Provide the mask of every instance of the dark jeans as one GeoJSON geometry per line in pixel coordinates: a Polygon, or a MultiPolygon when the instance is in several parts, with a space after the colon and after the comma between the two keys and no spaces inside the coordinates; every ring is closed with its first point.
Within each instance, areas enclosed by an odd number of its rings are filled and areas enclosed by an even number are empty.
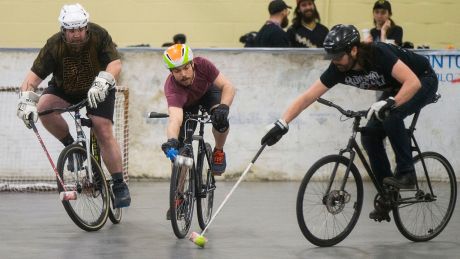
{"type": "Polygon", "coordinates": [[[421,87],[417,93],[409,101],[393,110],[389,116],[382,122],[374,118],[368,121],[366,127],[379,129],[383,129],[384,134],[376,134],[371,130],[367,133],[363,133],[361,140],[364,147],[368,154],[371,167],[379,182],[382,183],[384,178],[392,176],[390,164],[384,145],[384,138],[388,137],[395,154],[396,166],[395,173],[402,174],[410,172],[414,170],[413,160],[411,146],[411,140],[404,124],[404,118],[415,113],[432,101],[435,96],[438,86],[438,81],[434,72],[419,78],[421,82],[421,87]]]}

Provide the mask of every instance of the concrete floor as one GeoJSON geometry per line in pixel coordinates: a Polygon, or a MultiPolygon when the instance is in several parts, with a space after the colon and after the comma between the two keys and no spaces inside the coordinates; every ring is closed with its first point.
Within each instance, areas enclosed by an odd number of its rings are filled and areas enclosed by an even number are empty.
{"type": "MultiPolygon", "coordinates": [[[[341,243],[334,247],[326,248],[319,248],[312,245],[303,237],[297,224],[295,212],[295,200],[300,182],[243,182],[235,192],[207,234],[209,240],[205,249],[201,249],[186,239],[179,240],[174,236],[169,221],[165,221],[165,213],[167,209],[169,182],[153,182],[151,183],[134,183],[130,185],[133,201],[131,207],[126,210],[121,225],[112,225],[109,221],[99,232],[89,233],[81,230],[70,220],[60,202],[56,193],[1,193],[0,219],[0,258],[217,258],[221,259],[228,258],[353,258],[460,258],[460,213],[456,210],[447,228],[434,240],[423,243],[410,242],[399,233],[394,223],[377,223],[368,219],[374,193],[370,185],[366,183],[365,201],[361,216],[353,232],[341,243]]],[[[218,188],[216,208],[235,182],[218,182],[218,188]]],[[[199,231],[195,216],[192,231],[199,231]]]]}

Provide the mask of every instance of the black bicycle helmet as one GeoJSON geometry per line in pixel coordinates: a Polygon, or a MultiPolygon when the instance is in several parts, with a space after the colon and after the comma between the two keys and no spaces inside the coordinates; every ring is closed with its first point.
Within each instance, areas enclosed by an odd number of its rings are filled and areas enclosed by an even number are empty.
{"type": "Polygon", "coordinates": [[[326,57],[331,59],[338,58],[351,51],[352,47],[359,44],[360,40],[360,35],[356,27],[352,25],[347,25],[340,24],[333,26],[327,35],[325,39],[323,44],[324,48],[327,53],[326,57]]]}

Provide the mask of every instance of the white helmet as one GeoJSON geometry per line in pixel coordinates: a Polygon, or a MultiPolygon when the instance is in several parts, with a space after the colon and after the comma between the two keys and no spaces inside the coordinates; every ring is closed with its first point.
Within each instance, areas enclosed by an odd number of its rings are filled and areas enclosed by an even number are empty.
{"type": "Polygon", "coordinates": [[[78,3],[75,4],[65,5],[62,8],[58,19],[60,23],[62,28],[67,29],[84,28],[82,27],[88,26],[87,25],[89,21],[89,13],[87,13],[85,9],[78,3]]]}

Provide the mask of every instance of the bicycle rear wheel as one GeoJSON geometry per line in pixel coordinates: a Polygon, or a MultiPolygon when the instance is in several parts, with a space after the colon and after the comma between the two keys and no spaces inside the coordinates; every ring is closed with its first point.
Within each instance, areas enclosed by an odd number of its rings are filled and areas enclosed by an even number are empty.
{"type": "Polygon", "coordinates": [[[448,223],[453,213],[455,206],[457,194],[457,187],[455,174],[453,169],[448,160],[438,153],[432,152],[424,152],[414,158],[414,163],[418,185],[418,190],[400,191],[400,204],[393,210],[393,214],[397,228],[407,239],[417,242],[430,240],[439,235],[448,223]],[[426,172],[423,168],[422,160],[426,166],[426,172]]]}
{"type": "Polygon", "coordinates": [[[197,200],[197,215],[200,228],[204,230],[210,220],[212,216],[213,209],[214,193],[216,186],[214,177],[209,167],[212,151],[211,147],[209,143],[205,143],[206,153],[199,154],[198,161],[198,169],[197,173],[201,175],[201,183],[198,183],[199,188],[197,191],[198,195],[197,200]]]}
{"type": "Polygon", "coordinates": [[[172,173],[170,187],[170,206],[171,224],[175,235],[179,238],[184,238],[187,234],[191,226],[192,218],[193,217],[195,184],[194,181],[193,169],[185,166],[186,165],[179,165],[174,163],[172,173]]]}
{"type": "Polygon", "coordinates": [[[303,234],[312,244],[323,247],[332,246],[340,242],[347,237],[354,227],[359,217],[362,206],[363,198],[363,186],[361,177],[358,170],[354,164],[351,165],[349,174],[343,191],[341,191],[341,187],[344,180],[346,170],[351,161],[347,158],[339,155],[331,155],[318,160],[308,171],[304,177],[299,189],[297,197],[296,210],[297,218],[299,226],[303,234]],[[334,168],[336,173],[334,178],[334,168]],[[330,184],[329,192],[327,191],[330,184]]]}
{"type": "MultiPolygon", "coordinates": [[[[58,172],[67,190],[73,190],[77,192],[77,200],[64,200],[62,203],[66,211],[75,224],[84,230],[89,231],[95,231],[100,229],[105,223],[108,217],[109,203],[109,193],[107,184],[103,173],[95,158],[91,156],[92,173],[91,177],[88,168],[86,150],[81,146],[77,144],[73,144],[66,147],[61,153],[58,160],[57,167],[58,172]]],[[[65,189],[58,182],[58,191],[61,192],[65,189]]]]}

